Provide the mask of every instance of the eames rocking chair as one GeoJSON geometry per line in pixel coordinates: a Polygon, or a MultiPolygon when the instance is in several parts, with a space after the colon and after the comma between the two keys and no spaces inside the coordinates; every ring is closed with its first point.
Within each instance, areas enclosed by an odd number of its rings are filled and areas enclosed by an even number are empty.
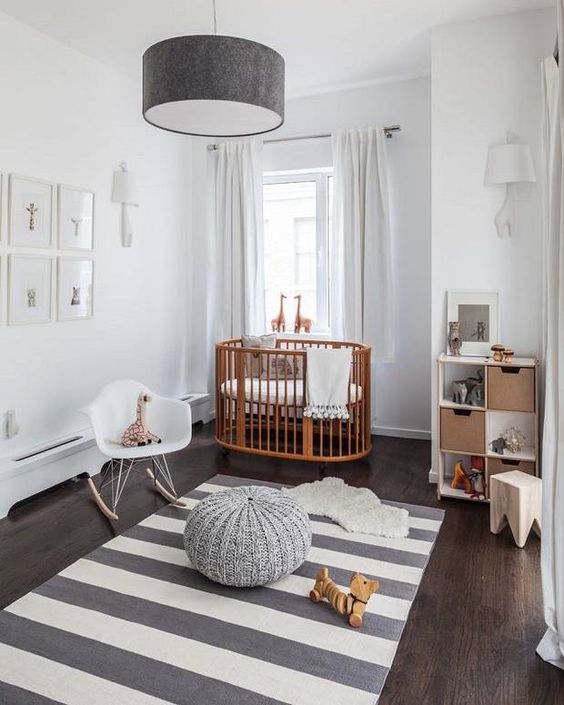
{"type": "MultiPolygon", "coordinates": [[[[91,419],[98,448],[110,460],[103,468],[98,488],[92,478],[87,479],[95,501],[104,515],[113,520],[118,520],[117,507],[130,474],[137,464],[142,463],[156,490],[172,504],[185,507],[185,502],[179,498],[175,489],[166,458],[166,454],[183,449],[190,443],[192,435],[191,412],[189,403],[163,397],[150,392],[144,385],[132,380],[118,380],[105,386],[92,403],[81,410],[91,419]],[[142,445],[133,445],[129,447],[122,445],[122,436],[126,432],[146,429],[146,438],[141,438],[142,445]],[[103,497],[103,489],[110,487],[110,507],[103,497]]],[[[136,440],[133,434],[129,440],[134,444],[136,440]]]]}

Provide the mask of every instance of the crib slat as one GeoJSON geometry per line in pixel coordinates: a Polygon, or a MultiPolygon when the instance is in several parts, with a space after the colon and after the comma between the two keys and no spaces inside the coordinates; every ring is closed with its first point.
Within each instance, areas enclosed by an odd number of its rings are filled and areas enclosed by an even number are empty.
{"type": "Polygon", "coordinates": [[[270,362],[271,358],[270,353],[265,353],[265,357],[267,366],[266,375],[266,404],[265,408],[266,418],[266,439],[267,451],[270,451],[270,383],[270,362]]]}

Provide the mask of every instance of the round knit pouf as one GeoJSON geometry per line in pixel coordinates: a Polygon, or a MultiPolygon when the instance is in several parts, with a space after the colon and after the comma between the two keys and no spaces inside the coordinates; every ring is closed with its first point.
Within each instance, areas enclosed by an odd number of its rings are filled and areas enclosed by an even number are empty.
{"type": "Polygon", "coordinates": [[[311,545],[311,527],[308,515],[295,500],[276,489],[259,486],[244,486],[211,494],[199,503],[191,512],[185,528],[184,543],[187,555],[194,567],[211,580],[230,586],[249,587],[270,583],[292,572],[302,564],[311,545]]]}

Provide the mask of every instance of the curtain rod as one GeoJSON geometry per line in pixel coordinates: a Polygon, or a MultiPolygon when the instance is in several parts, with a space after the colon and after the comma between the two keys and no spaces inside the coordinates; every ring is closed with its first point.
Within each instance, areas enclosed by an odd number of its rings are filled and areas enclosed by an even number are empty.
{"type": "MultiPolygon", "coordinates": [[[[266,144],[280,143],[303,140],[320,139],[330,138],[332,135],[328,133],[326,134],[321,134],[300,136],[283,138],[264,140],[265,145],[266,144]]],[[[387,138],[392,138],[394,132],[401,132],[401,125],[392,125],[383,128],[385,134],[387,138]]],[[[216,151],[218,148],[218,144],[209,144],[207,147],[208,151],[216,151]]]]}

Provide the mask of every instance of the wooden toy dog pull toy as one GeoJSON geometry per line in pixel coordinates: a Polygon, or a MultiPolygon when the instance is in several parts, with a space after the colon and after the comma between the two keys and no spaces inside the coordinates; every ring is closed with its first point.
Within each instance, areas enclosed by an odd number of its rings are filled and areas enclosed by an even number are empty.
{"type": "Polygon", "coordinates": [[[369,598],[379,587],[379,582],[375,580],[371,581],[361,574],[357,573],[352,576],[350,584],[350,593],[348,594],[340,590],[329,576],[328,568],[324,567],[318,571],[314,587],[310,593],[311,600],[316,603],[325,597],[337,612],[343,615],[348,615],[348,621],[351,626],[357,628],[362,626],[362,620],[369,598]]]}

